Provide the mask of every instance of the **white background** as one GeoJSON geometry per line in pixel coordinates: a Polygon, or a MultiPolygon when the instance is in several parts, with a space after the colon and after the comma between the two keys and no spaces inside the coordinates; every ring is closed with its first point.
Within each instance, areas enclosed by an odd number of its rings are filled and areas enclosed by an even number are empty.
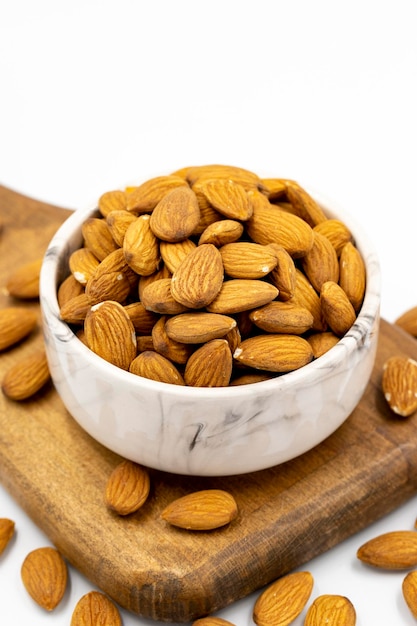
{"type": "MultiPolygon", "coordinates": [[[[352,0],[344,3],[333,0],[252,1],[130,0],[0,0],[0,184],[41,200],[72,209],[92,204],[102,192],[193,164],[224,163],[246,167],[263,176],[290,177],[330,197],[360,222],[379,253],[382,273],[382,316],[391,322],[417,302],[416,257],[417,36],[414,0],[352,0]]],[[[356,561],[356,549],[367,539],[383,531],[412,528],[417,514],[417,498],[306,566],[315,577],[313,597],[325,592],[347,595],[356,606],[358,626],[416,624],[401,596],[402,572],[376,572],[356,561]]],[[[0,516],[16,520],[17,536],[0,559],[0,621],[9,625],[68,625],[76,602],[92,585],[71,569],[71,586],[61,605],[51,615],[38,608],[27,595],[20,580],[20,565],[28,551],[49,542],[0,486],[0,516]]],[[[218,613],[238,626],[250,625],[255,594],[218,613]]],[[[124,626],[152,623],[123,612],[124,626]]],[[[304,613],[294,624],[302,625],[304,613]]]]}

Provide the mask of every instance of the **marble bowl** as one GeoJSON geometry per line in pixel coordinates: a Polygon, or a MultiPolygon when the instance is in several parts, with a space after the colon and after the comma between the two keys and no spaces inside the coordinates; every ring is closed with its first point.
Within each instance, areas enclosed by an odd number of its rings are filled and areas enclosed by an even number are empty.
{"type": "Polygon", "coordinates": [[[127,372],[107,362],[88,349],[60,319],[56,287],[67,274],[69,254],[81,244],[81,224],[96,213],[96,209],[76,210],[59,229],[50,243],[45,256],[40,278],[40,299],[46,348],[53,382],[67,410],[83,429],[97,441],[122,456],[149,467],[178,474],[208,476],[234,475],[265,469],[297,457],[317,445],[337,429],[357,406],[365,390],[374,365],[379,331],[380,271],[377,255],[367,237],[349,215],[311,191],[328,216],[341,219],[350,229],[366,264],[367,288],[363,305],[355,323],[344,337],[324,355],[298,370],[264,382],[224,388],[194,388],[155,382],[127,372]]]}

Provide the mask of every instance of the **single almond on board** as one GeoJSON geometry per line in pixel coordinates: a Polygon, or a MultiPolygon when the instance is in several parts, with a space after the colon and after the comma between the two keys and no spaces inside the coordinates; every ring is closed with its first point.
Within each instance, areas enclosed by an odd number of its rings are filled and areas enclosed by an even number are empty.
{"type": "Polygon", "coordinates": [[[15,522],[7,518],[0,518],[0,555],[1,555],[11,540],[14,534],[15,530],[15,522]]]}
{"type": "Polygon", "coordinates": [[[363,302],[366,286],[366,271],[363,259],[358,249],[354,246],[352,242],[348,242],[343,247],[340,254],[340,268],[339,283],[346,294],[356,312],[358,312],[363,302]]]}
{"type": "Polygon", "coordinates": [[[148,470],[142,466],[129,460],[123,460],[112,471],[107,481],[105,489],[105,501],[108,508],[123,516],[136,512],[146,501],[148,497],[150,489],[150,479],[148,470]]]}
{"type": "Polygon", "coordinates": [[[40,272],[43,260],[42,258],[39,258],[24,264],[13,271],[9,276],[5,288],[7,294],[13,297],[24,300],[38,298],[39,296],[39,282],[40,272]]]}
{"type": "Polygon", "coordinates": [[[168,193],[174,189],[182,186],[187,187],[187,182],[181,177],[173,175],[164,175],[149,179],[138,186],[130,189],[127,195],[127,209],[136,213],[146,213],[152,211],[157,205],[168,193]]]}
{"type": "Polygon", "coordinates": [[[171,242],[182,241],[192,235],[200,221],[200,211],[196,195],[188,186],[181,186],[174,189],[163,197],[151,213],[150,222],[150,226],[155,235],[161,240],[171,242]]]}
{"type": "Polygon", "coordinates": [[[390,531],[377,536],[367,541],[358,549],[357,554],[358,559],[367,564],[381,569],[395,570],[413,568],[417,566],[417,532],[413,530],[402,530],[398,531],[390,531]]]}
{"type": "Polygon", "coordinates": [[[169,337],[179,342],[195,344],[203,343],[211,340],[223,337],[236,326],[236,321],[233,317],[201,311],[197,312],[185,313],[171,317],[167,321],[165,327],[169,337]]]}
{"type": "Polygon", "coordinates": [[[162,511],[161,516],[165,521],[172,525],[189,530],[210,530],[222,527],[228,524],[236,518],[238,513],[238,509],[236,501],[232,494],[226,491],[219,489],[208,489],[190,493],[177,499],[172,502],[162,511]]]}
{"type": "Polygon", "coordinates": [[[278,579],[268,586],[258,597],[255,603],[253,611],[253,620],[257,626],[287,626],[292,623],[301,612],[305,606],[312,592],[314,581],[313,577],[309,571],[301,571],[286,575],[278,579]]]}
{"type": "Polygon", "coordinates": [[[223,387],[229,384],[232,372],[233,362],[232,355],[228,341],[225,339],[214,339],[205,343],[191,354],[186,364],[184,374],[185,385],[197,387],[223,387]]]}
{"type": "Polygon", "coordinates": [[[278,295],[278,289],[273,285],[265,281],[253,279],[232,279],[224,281],[218,294],[211,303],[207,305],[206,309],[210,312],[224,314],[228,315],[245,311],[264,305],[275,299],[278,295]]]}
{"type": "Polygon", "coordinates": [[[114,211],[126,210],[127,204],[127,195],[125,191],[121,190],[113,190],[103,193],[100,197],[98,203],[98,207],[99,211],[103,217],[107,217],[108,214],[114,211]]]}
{"type": "Polygon", "coordinates": [[[29,398],[39,391],[50,379],[50,373],[45,350],[42,348],[31,354],[23,357],[16,363],[8,369],[2,381],[2,391],[8,398],[18,401],[24,400],[29,398]]]}
{"type": "Polygon", "coordinates": [[[403,580],[402,585],[402,591],[405,601],[413,616],[417,619],[417,570],[413,570],[407,574],[403,580]]]}
{"type": "Polygon", "coordinates": [[[99,261],[101,261],[118,247],[105,220],[96,217],[92,217],[85,220],[81,229],[84,240],[84,246],[92,252],[99,261]]]}
{"type": "Polygon", "coordinates": [[[356,622],[356,611],[351,601],[346,596],[328,594],[324,594],[316,597],[308,609],[305,617],[304,626],[355,626],[356,622]]]}
{"type": "Polygon", "coordinates": [[[237,241],[242,236],[244,228],[242,223],[238,221],[229,219],[223,219],[214,222],[208,225],[201,234],[198,242],[198,246],[204,243],[211,243],[219,248],[223,245],[237,241]]]}
{"type": "Polygon", "coordinates": [[[183,378],[179,371],[171,361],[162,355],[152,349],[141,352],[131,363],[129,369],[130,372],[148,379],[171,384],[182,385],[186,385],[183,378]]]}
{"type": "Polygon", "coordinates": [[[346,294],[339,284],[333,281],[326,281],[322,286],[320,293],[320,301],[324,319],[330,328],[337,336],[341,337],[347,333],[356,320],[356,314],[354,309],[346,294]]]}
{"type": "Polygon", "coordinates": [[[212,207],[227,218],[240,221],[246,221],[251,217],[253,209],[250,198],[246,192],[244,187],[230,179],[223,179],[214,178],[210,179],[202,180],[193,185],[193,189],[197,188],[206,198],[212,207]]]}
{"type": "Polygon", "coordinates": [[[140,216],[127,228],[123,243],[123,250],[125,258],[130,267],[139,275],[150,275],[158,269],[160,260],[159,242],[150,227],[150,216],[146,214],[140,216]]]}
{"type": "Polygon", "coordinates": [[[382,389],[385,399],[393,412],[402,417],[407,417],[413,414],[417,409],[417,362],[413,359],[409,357],[397,356],[392,356],[386,360],[383,366],[382,383],[382,389]]]}
{"type": "Polygon", "coordinates": [[[22,307],[8,307],[0,310],[0,351],[7,349],[28,336],[33,331],[37,324],[38,314],[34,310],[22,307]]]}
{"type": "Polygon", "coordinates": [[[183,305],[192,309],[197,309],[202,308],[210,304],[218,294],[223,284],[224,273],[221,255],[218,249],[212,244],[202,244],[188,254],[174,272],[172,277],[171,286],[171,292],[175,300],[183,305]]]}
{"type": "Polygon", "coordinates": [[[31,597],[37,604],[48,611],[52,611],[59,604],[63,597],[67,587],[68,574],[66,563],[57,549],[48,546],[35,549],[25,556],[21,569],[21,576],[24,586],[31,597]]]}
{"type": "Polygon", "coordinates": [[[249,314],[251,321],[259,328],[267,332],[273,333],[294,334],[301,335],[311,328],[313,324],[313,317],[310,311],[304,307],[294,302],[288,301],[284,302],[278,301],[274,301],[262,307],[252,310],[249,314]]]}
{"type": "Polygon", "coordinates": [[[192,626],[236,626],[231,622],[223,618],[212,616],[205,616],[207,617],[200,618],[192,622],[192,626]]]}
{"type": "Polygon", "coordinates": [[[119,610],[115,604],[111,601],[109,597],[98,591],[91,591],[84,595],[78,600],[71,617],[70,626],[122,626],[122,619],[119,610]]]}
{"type": "Polygon", "coordinates": [[[88,281],[100,263],[99,259],[95,256],[91,250],[82,247],[72,252],[69,258],[69,268],[75,279],[83,285],[86,285],[88,281]]]}
{"type": "Polygon", "coordinates": [[[137,350],[135,329],[127,313],[121,304],[113,301],[105,301],[91,307],[86,316],[84,324],[85,339],[89,348],[98,355],[107,361],[125,370],[128,370],[131,362],[135,358],[137,350]]]}
{"type": "Polygon", "coordinates": [[[394,323],[408,333],[414,337],[417,337],[417,305],[416,307],[412,307],[406,311],[396,319],[394,323]]]}
{"type": "Polygon", "coordinates": [[[232,278],[241,278],[252,279],[263,278],[273,270],[277,264],[277,257],[271,249],[265,246],[251,242],[242,242],[233,242],[225,245],[220,248],[221,255],[225,273],[232,278]]]}
{"type": "Polygon", "coordinates": [[[266,334],[264,335],[259,335],[243,340],[238,348],[234,351],[233,358],[240,364],[257,369],[283,373],[295,370],[311,362],[313,358],[313,353],[310,344],[303,338],[296,335],[276,334],[266,334]]]}

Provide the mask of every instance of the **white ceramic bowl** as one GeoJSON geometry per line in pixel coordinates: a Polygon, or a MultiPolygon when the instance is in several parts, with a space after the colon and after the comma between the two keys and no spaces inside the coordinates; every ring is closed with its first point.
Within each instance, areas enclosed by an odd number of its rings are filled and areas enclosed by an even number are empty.
{"type": "Polygon", "coordinates": [[[380,270],[377,256],[369,240],[352,218],[311,191],[329,217],[338,217],[349,227],[365,262],[367,275],[367,288],[362,308],[354,325],[335,347],[316,360],[296,371],[259,383],[223,388],[194,388],[161,383],[137,376],[108,363],[88,349],[60,319],[56,287],[68,272],[68,256],[81,245],[81,224],[95,213],[95,209],[75,211],[59,229],[48,247],[41,272],[40,297],[46,347],[53,382],[69,413],[93,438],[120,455],[149,467],[180,474],[208,476],[241,474],[274,466],[300,455],[323,441],[343,423],[360,401],[373,368],[378,340],[380,295],[380,270]]]}

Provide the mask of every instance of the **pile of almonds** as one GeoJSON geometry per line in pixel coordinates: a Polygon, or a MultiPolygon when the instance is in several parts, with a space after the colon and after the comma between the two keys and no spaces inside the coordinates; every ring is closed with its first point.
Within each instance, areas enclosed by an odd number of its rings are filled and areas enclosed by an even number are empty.
{"type": "Polygon", "coordinates": [[[172,384],[205,387],[225,386],[262,380],[302,367],[332,347],[352,326],[363,302],[366,280],[364,262],[349,230],[340,220],[327,217],[320,205],[295,181],[278,178],[261,178],[254,173],[234,166],[210,165],[185,168],[147,180],[139,186],[106,192],[99,198],[97,215],[86,220],[82,227],[83,243],[69,258],[70,273],[57,292],[61,318],[72,326],[89,348],[108,361],[137,375],[172,384]]]}

